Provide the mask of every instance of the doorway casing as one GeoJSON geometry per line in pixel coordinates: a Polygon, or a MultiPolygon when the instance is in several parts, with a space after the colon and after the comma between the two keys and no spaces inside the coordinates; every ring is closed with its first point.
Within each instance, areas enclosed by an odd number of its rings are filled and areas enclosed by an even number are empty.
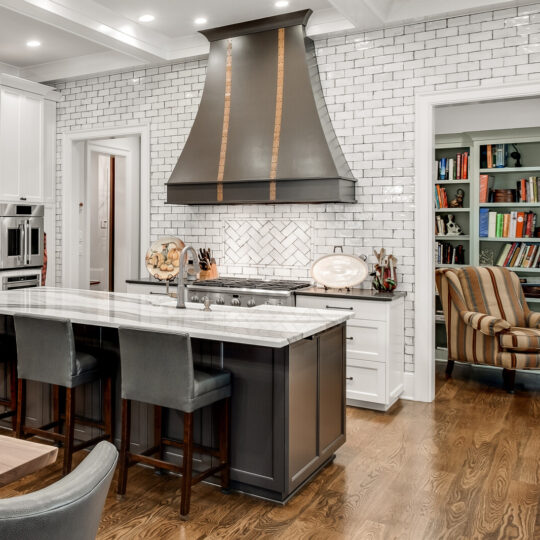
{"type": "MultiPolygon", "coordinates": [[[[140,243],[140,253],[145,253],[149,244],[150,234],[150,124],[138,124],[137,125],[72,131],[64,133],[62,139],[62,215],[63,219],[62,232],[62,286],[68,288],[77,288],[79,279],[79,188],[83,183],[86,168],[83,163],[75,163],[74,158],[76,145],[83,142],[90,142],[101,139],[110,139],[116,137],[138,136],[140,141],[140,227],[139,231],[140,243]]],[[[142,259],[138,271],[140,276],[144,270],[144,263],[142,259]]]]}
{"type": "Polygon", "coordinates": [[[435,142],[434,123],[434,112],[436,107],[461,104],[508,100],[540,96],[540,81],[489,87],[464,88],[446,91],[422,92],[416,95],[415,102],[415,288],[414,296],[415,366],[412,388],[406,389],[407,394],[414,400],[431,402],[435,395],[435,360],[434,356],[435,340],[433,319],[434,315],[434,295],[435,291],[433,249],[434,231],[433,184],[433,166],[435,142]]]}

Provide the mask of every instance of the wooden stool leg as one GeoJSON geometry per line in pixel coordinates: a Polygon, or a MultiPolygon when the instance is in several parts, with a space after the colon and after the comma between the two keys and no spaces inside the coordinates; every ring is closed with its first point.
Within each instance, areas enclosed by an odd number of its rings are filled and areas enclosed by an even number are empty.
{"type": "Polygon", "coordinates": [[[131,413],[131,401],[129,400],[122,399],[122,425],[121,446],[119,460],[119,471],[117,491],[118,495],[124,495],[126,491],[127,482],[128,466],[130,443],[131,413]]]}
{"type": "Polygon", "coordinates": [[[75,388],[66,388],[65,427],[64,455],[63,466],[63,474],[64,476],[70,472],[72,467],[72,460],[74,441],[75,411],[75,388]]]}
{"type": "Polygon", "coordinates": [[[113,407],[112,384],[112,377],[108,376],[103,381],[103,403],[102,407],[103,413],[104,429],[105,433],[108,437],[109,441],[114,442],[114,435],[113,430],[114,422],[113,407]]]}
{"type": "Polygon", "coordinates": [[[182,484],[181,503],[180,516],[185,517],[189,514],[191,493],[192,469],[193,447],[193,413],[184,413],[184,435],[182,484]]]}
{"type": "Polygon", "coordinates": [[[17,400],[17,409],[16,432],[16,437],[20,439],[23,435],[24,422],[26,415],[26,381],[23,379],[18,379],[17,400]]]}
{"type": "MultiPolygon", "coordinates": [[[[162,407],[158,406],[154,406],[154,446],[159,447],[159,459],[163,461],[163,453],[164,453],[162,441],[162,425],[163,411],[162,407]]],[[[156,467],[156,473],[163,474],[163,469],[156,467]]]]}
{"type": "Polygon", "coordinates": [[[56,425],[54,427],[53,431],[57,433],[62,433],[61,419],[60,414],[60,389],[58,385],[53,385],[52,389],[53,405],[53,419],[56,425]]]}
{"type": "Polygon", "coordinates": [[[11,400],[10,408],[14,413],[12,416],[12,427],[13,431],[16,431],[17,419],[17,392],[18,386],[17,371],[17,367],[16,360],[12,360],[10,363],[11,370],[10,375],[10,402],[11,400]]]}
{"type": "Polygon", "coordinates": [[[223,490],[228,491],[230,482],[230,464],[229,457],[230,425],[230,398],[227,398],[222,401],[220,409],[221,414],[220,425],[220,444],[219,451],[221,464],[226,464],[226,467],[221,472],[221,486],[223,490]]]}

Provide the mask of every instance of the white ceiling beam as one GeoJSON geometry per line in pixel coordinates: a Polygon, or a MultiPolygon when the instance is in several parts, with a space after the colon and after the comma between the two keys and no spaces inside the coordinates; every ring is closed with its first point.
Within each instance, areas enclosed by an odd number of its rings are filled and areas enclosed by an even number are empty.
{"type": "Polygon", "coordinates": [[[2,73],[15,76],[20,76],[20,69],[17,67],[6,63],[0,62],[0,73],[2,73]]]}
{"type": "MultiPolygon", "coordinates": [[[[118,52],[130,55],[142,61],[153,62],[164,60],[163,42],[155,44],[156,36],[149,39],[149,31],[143,31],[135,24],[123,18],[124,24],[120,24],[117,28],[95,19],[95,14],[91,17],[81,11],[72,9],[51,0],[0,0],[0,6],[43,22],[118,52]],[[134,36],[122,29],[122,26],[135,29],[134,36]]],[[[98,4],[91,2],[96,9],[93,14],[101,11],[98,4]]],[[[114,21],[119,21],[117,16],[114,21]]]]}

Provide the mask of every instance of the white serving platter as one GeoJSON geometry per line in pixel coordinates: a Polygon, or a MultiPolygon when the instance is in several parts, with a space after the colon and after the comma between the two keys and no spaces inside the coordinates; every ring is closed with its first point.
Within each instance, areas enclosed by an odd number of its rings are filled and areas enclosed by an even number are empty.
{"type": "Polygon", "coordinates": [[[368,277],[369,273],[368,267],[364,260],[356,256],[344,254],[330,254],[317,259],[313,264],[311,270],[311,277],[319,284],[329,288],[351,288],[361,283],[368,277]]]}

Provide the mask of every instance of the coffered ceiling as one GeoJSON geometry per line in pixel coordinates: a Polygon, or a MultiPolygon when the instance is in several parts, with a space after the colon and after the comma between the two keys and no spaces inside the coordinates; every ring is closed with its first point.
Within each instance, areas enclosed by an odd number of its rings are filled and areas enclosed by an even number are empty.
{"type": "Polygon", "coordinates": [[[477,12],[487,8],[502,8],[530,3],[531,0],[454,0],[450,3],[446,0],[288,0],[288,5],[279,8],[275,0],[134,0],[0,0],[0,71],[42,82],[146,65],[157,64],[208,54],[208,43],[197,31],[310,7],[314,12],[308,27],[308,34],[314,36],[344,30],[367,30],[462,13],[477,12]],[[40,44],[32,47],[27,44],[32,41],[40,44]],[[151,16],[141,21],[143,15],[151,16]]]}

